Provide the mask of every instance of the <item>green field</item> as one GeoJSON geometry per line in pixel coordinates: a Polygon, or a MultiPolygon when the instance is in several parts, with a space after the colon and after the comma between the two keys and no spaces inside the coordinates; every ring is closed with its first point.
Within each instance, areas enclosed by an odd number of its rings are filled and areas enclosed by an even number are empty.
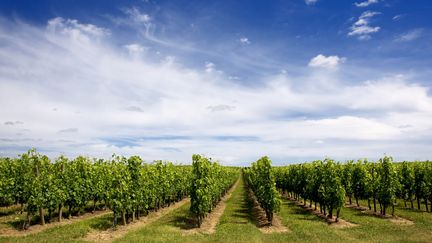
{"type": "MultiPolygon", "coordinates": [[[[386,219],[362,213],[356,209],[343,208],[341,218],[357,225],[355,227],[340,229],[328,225],[322,219],[306,211],[292,202],[284,199],[280,210],[278,214],[284,224],[290,232],[264,234],[257,227],[251,211],[251,203],[242,180],[226,202],[226,207],[214,234],[204,234],[200,233],[192,234],[185,233],[188,229],[192,228],[189,211],[189,203],[165,215],[156,221],[129,232],[123,237],[115,240],[118,242],[288,242],[373,242],[432,242],[432,214],[425,212],[403,208],[403,205],[396,208],[396,214],[405,219],[413,221],[413,225],[398,225],[386,219]]],[[[10,237],[0,237],[0,242],[59,242],[82,241],[88,232],[103,231],[109,228],[111,224],[111,219],[110,215],[84,220],[67,225],[51,228],[39,233],[26,236],[10,237]]],[[[2,228],[6,223],[2,219],[2,228]]],[[[3,214],[1,218],[10,217],[3,214]]]]}

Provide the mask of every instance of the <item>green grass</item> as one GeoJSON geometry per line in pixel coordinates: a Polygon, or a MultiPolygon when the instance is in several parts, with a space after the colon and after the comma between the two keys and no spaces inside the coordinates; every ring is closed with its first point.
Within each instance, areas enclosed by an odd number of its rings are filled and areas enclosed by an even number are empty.
{"type": "MultiPolygon", "coordinates": [[[[406,209],[399,205],[396,210],[397,215],[415,222],[414,225],[397,225],[385,219],[364,214],[354,209],[344,208],[341,213],[342,218],[359,226],[351,228],[339,229],[330,227],[321,219],[307,212],[290,201],[284,199],[281,206],[281,210],[278,214],[282,219],[284,225],[288,227],[290,232],[284,233],[264,234],[259,231],[251,214],[250,204],[242,180],[226,204],[226,208],[217,227],[216,233],[209,235],[204,234],[182,235],[184,231],[193,227],[189,211],[189,203],[164,216],[158,220],[138,230],[131,232],[124,237],[117,240],[117,242],[360,242],[432,242],[432,213],[406,209]]],[[[106,229],[110,223],[110,216],[103,216],[99,218],[90,219],[64,226],[49,229],[37,234],[25,237],[0,237],[0,242],[63,242],[78,241],[90,230],[106,229]]]]}

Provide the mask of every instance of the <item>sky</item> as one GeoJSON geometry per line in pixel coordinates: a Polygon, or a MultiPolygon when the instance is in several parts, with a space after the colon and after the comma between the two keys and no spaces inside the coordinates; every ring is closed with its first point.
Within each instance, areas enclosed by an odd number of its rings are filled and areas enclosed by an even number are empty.
{"type": "Polygon", "coordinates": [[[374,160],[390,154],[396,161],[432,159],[432,18],[432,3],[428,0],[336,0],[212,1],[180,0],[172,1],[146,0],[108,1],[88,0],[41,1],[1,0],[0,5],[0,156],[16,156],[32,147],[51,157],[81,155],[108,158],[114,153],[126,156],[139,155],[146,161],[167,160],[179,163],[190,163],[192,154],[202,154],[227,165],[247,165],[267,154],[275,165],[329,158],[341,161],[364,158],[374,160]]]}

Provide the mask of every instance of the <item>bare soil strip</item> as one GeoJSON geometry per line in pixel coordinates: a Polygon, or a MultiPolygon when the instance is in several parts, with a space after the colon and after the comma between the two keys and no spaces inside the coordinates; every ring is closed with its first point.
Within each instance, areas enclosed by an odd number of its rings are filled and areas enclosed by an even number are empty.
{"type": "Polygon", "coordinates": [[[287,227],[283,225],[281,220],[279,216],[276,214],[274,214],[272,224],[268,221],[266,215],[265,211],[259,204],[256,197],[252,191],[252,190],[248,189],[248,193],[250,198],[252,201],[253,205],[252,209],[252,213],[256,220],[258,229],[263,233],[267,234],[276,233],[281,233],[290,232],[290,231],[287,227]]]}
{"type": "Polygon", "coordinates": [[[395,224],[400,225],[412,225],[415,223],[412,221],[395,215],[396,216],[393,216],[388,214],[386,215],[382,215],[378,212],[374,212],[373,210],[369,210],[369,208],[361,206],[353,205],[354,204],[349,205],[349,204],[344,207],[360,210],[362,213],[366,214],[371,215],[385,219],[386,219],[395,224]]]}
{"type": "Polygon", "coordinates": [[[233,191],[235,190],[239,183],[240,178],[227,192],[222,198],[221,200],[208,216],[204,218],[203,223],[202,223],[200,228],[186,229],[182,231],[183,235],[195,234],[197,233],[208,234],[212,234],[216,232],[216,227],[219,222],[219,221],[225,210],[226,206],[226,202],[231,196],[233,191]]]}
{"type": "Polygon", "coordinates": [[[318,205],[316,211],[314,207],[315,206],[310,207],[301,202],[287,196],[282,196],[285,198],[293,202],[298,206],[311,213],[325,220],[325,221],[330,227],[335,228],[341,229],[345,228],[349,228],[358,226],[358,225],[339,218],[337,222],[336,221],[336,217],[334,216],[331,218],[320,212],[320,209],[318,205]]]}
{"type": "Polygon", "coordinates": [[[73,215],[71,219],[64,218],[61,223],[57,221],[55,222],[48,223],[43,226],[39,224],[30,226],[27,230],[20,230],[15,228],[9,227],[11,228],[4,228],[0,229],[0,235],[3,236],[11,236],[16,237],[21,236],[25,236],[38,233],[46,230],[52,228],[56,227],[70,224],[92,218],[100,217],[105,215],[112,214],[112,212],[110,211],[97,211],[94,213],[86,213],[80,216],[74,216],[73,215]]]}
{"type": "Polygon", "coordinates": [[[115,228],[111,228],[107,230],[100,231],[96,230],[90,231],[82,240],[88,241],[105,242],[111,242],[116,239],[120,238],[124,236],[128,233],[139,229],[151,223],[156,221],[165,215],[180,207],[189,202],[190,198],[186,198],[168,207],[166,207],[154,212],[150,212],[147,216],[143,217],[142,218],[124,226],[122,225],[118,226],[115,228]]]}

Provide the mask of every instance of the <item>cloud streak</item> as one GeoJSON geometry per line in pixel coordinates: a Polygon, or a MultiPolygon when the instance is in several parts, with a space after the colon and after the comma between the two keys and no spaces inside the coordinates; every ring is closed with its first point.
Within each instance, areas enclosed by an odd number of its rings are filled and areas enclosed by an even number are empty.
{"type": "Polygon", "coordinates": [[[319,1],[317,0],[305,0],[305,3],[308,5],[313,5],[317,3],[319,1]]]}
{"type": "Polygon", "coordinates": [[[358,2],[354,3],[356,5],[354,6],[361,7],[367,7],[372,4],[375,4],[379,2],[379,0],[367,0],[362,2],[356,3],[358,2]]]}
{"type": "Polygon", "coordinates": [[[25,123],[21,121],[7,121],[3,123],[5,124],[3,125],[8,125],[12,126],[17,125],[22,125],[25,123]]]}
{"type": "Polygon", "coordinates": [[[397,37],[395,40],[399,42],[408,42],[413,41],[420,38],[423,34],[423,29],[413,29],[397,37]]]}
{"type": "Polygon", "coordinates": [[[371,19],[375,16],[380,14],[380,12],[368,11],[364,11],[360,16],[356,22],[351,26],[350,30],[351,30],[348,34],[348,36],[357,36],[359,40],[367,40],[371,38],[371,34],[376,33],[380,31],[381,27],[378,26],[374,27],[370,25],[371,19]]]}
{"type": "Polygon", "coordinates": [[[65,129],[62,129],[57,132],[59,133],[74,133],[78,132],[78,129],[76,128],[69,128],[65,129]]]}

